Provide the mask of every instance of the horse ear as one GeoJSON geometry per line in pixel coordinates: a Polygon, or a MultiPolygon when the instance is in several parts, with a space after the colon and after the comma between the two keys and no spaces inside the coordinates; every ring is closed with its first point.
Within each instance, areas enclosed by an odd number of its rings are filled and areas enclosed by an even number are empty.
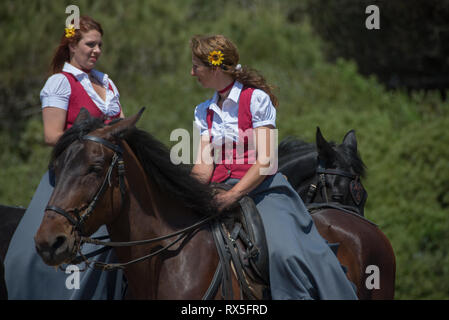
{"type": "Polygon", "coordinates": [[[321,132],[319,127],[317,127],[316,136],[316,142],[319,158],[323,160],[327,159],[328,160],[332,160],[335,154],[335,152],[330,144],[326,141],[321,132]]]}
{"type": "Polygon", "coordinates": [[[133,129],[140,118],[142,114],[145,109],[145,107],[143,107],[138,113],[130,117],[124,119],[110,126],[109,130],[108,131],[108,135],[122,138],[132,129],[133,129]]]}
{"type": "Polygon", "coordinates": [[[343,139],[343,144],[351,148],[355,151],[357,151],[357,142],[356,137],[355,130],[350,130],[345,136],[343,139]]]}
{"type": "Polygon", "coordinates": [[[316,135],[316,141],[317,147],[323,146],[323,145],[327,143],[327,142],[323,136],[319,127],[320,126],[317,126],[316,135]]]}
{"type": "Polygon", "coordinates": [[[82,107],[74,122],[74,124],[77,123],[82,122],[91,118],[91,116],[89,112],[86,108],[82,107]]]}

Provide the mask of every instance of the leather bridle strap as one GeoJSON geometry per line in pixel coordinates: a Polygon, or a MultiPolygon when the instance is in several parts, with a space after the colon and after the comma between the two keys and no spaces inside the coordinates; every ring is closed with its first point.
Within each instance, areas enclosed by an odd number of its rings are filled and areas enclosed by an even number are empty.
{"type": "Polygon", "coordinates": [[[63,216],[67,219],[68,219],[71,224],[75,226],[75,230],[77,228],[80,220],[80,217],[77,209],[69,211],[66,211],[58,207],[50,205],[48,205],[45,210],[47,211],[48,210],[54,211],[59,214],[63,216]],[[74,219],[69,213],[70,212],[74,212],[77,218],[78,219],[74,219]]]}
{"type": "Polygon", "coordinates": [[[89,204],[80,208],[76,208],[72,210],[65,210],[59,207],[52,205],[48,205],[45,210],[45,211],[49,210],[54,211],[68,219],[68,220],[74,227],[78,231],[83,235],[84,233],[84,223],[92,213],[96,206],[98,201],[106,189],[107,185],[111,185],[111,180],[112,170],[118,162],[118,171],[120,190],[122,197],[122,201],[120,211],[123,207],[125,194],[124,173],[124,164],[122,156],[124,150],[119,146],[114,144],[104,139],[98,137],[86,135],[86,136],[81,137],[81,140],[89,140],[101,144],[114,151],[114,155],[105,178],[102,183],[97,192],[89,204]],[[70,214],[72,212],[75,214],[76,220],[70,214]],[[86,210],[81,216],[80,213],[85,210],[86,210]]]}
{"type": "Polygon", "coordinates": [[[112,143],[107,140],[103,139],[99,137],[87,135],[80,138],[83,140],[88,140],[99,143],[103,145],[121,155],[123,154],[123,149],[118,145],[116,145],[112,143]]]}
{"type": "Polygon", "coordinates": [[[305,204],[311,203],[315,196],[317,190],[319,186],[322,193],[323,198],[324,198],[327,204],[329,201],[326,189],[325,179],[325,175],[329,174],[332,175],[336,175],[348,178],[352,180],[358,179],[358,175],[353,174],[349,172],[338,169],[326,169],[323,161],[320,159],[316,172],[318,175],[316,184],[311,184],[308,189],[306,201],[305,204]]]}
{"type": "Polygon", "coordinates": [[[357,175],[352,174],[348,172],[337,169],[324,169],[320,167],[319,167],[316,172],[319,174],[326,174],[337,175],[345,177],[352,179],[356,179],[357,177],[357,175]]]}
{"type": "Polygon", "coordinates": [[[337,169],[328,169],[326,168],[323,160],[319,160],[318,166],[316,172],[319,174],[326,174],[337,175],[345,177],[352,179],[356,179],[358,176],[343,170],[337,169]]]}
{"type": "MultiPolygon", "coordinates": [[[[122,211],[124,203],[125,194],[126,194],[124,179],[125,168],[123,158],[123,149],[118,145],[116,145],[104,139],[94,136],[87,135],[82,137],[82,140],[88,140],[99,143],[114,151],[115,152],[114,156],[117,155],[118,171],[119,181],[119,185],[122,198],[121,206],[120,211],[122,211]]],[[[115,163],[114,161],[110,166],[108,179],[110,179],[110,173],[115,163]]]]}

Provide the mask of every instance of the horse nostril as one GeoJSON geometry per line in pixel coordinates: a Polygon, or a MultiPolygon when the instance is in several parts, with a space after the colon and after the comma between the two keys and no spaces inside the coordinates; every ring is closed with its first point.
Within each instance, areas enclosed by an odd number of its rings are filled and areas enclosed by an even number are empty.
{"type": "Polygon", "coordinates": [[[58,236],[55,241],[52,245],[52,249],[55,251],[59,248],[65,243],[67,239],[66,236],[58,236]]]}
{"type": "Polygon", "coordinates": [[[58,265],[62,263],[67,260],[71,252],[70,249],[70,238],[62,233],[58,235],[46,235],[45,237],[41,235],[35,237],[35,245],[37,252],[41,257],[46,264],[51,265],[58,265]]]}

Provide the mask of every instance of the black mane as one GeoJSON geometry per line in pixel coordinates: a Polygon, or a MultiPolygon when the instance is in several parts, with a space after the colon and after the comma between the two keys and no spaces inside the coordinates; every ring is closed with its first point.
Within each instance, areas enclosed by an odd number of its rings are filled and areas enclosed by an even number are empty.
{"type": "MultiPolygon", "coordinates": [[[[281,141],[278,148],[279,162],[281,166],[291,161],[297,161],[302,158],[313,155],[318,155],[316,145],[312,143],[308,143],[293,137],[288,137],[281,141]]],[[[354,173],[364,178],[365,174],[366,168],[357,150],[354,149],[345,144],[336,145],[334,142],[328,142],[331,147],[335,150],[340,160],[340,165],[345,164],[354,170],[354,173]]]]}
{"type": "Polygon", "coordinates": [[[173,164],[170,158],[170,151],[166,146],[157,140],[148,133],[142,130],[134,129],[130,133],[125,139],[143,166],[149,178],[162,192],[165,192],[175,199],[181,200],[185,206],[190,208],[194,211],[206,215],[210,215],[216,212],[217,210],[213,202],[212,189],[206,184],[201,183],[195,178],[190,175],[190,166],[181,164],[177,165],[173,164]]]}
{"type": "Polygon", "coordinates": [[[338,155],[342,157],[347,164],[354,170],[355,174],[360,176],[361,177],[365,177],[366,169],[366,167],[361,158],[357,150],[355,150],[352,148],[344,144],[341,144],[333,148],[336,150],[338,155]]]}
{"type": "Polygon", "coordinates": [[[305,142],[302,140],[292,137],[288,137],[281,141],[278,147],[278,153],[280,162],[285,162],[291,159],[297,159],[301,157],[310,155],[312,153],[316,152],[316,147],[314,144],[305,142]]]}
{"type": "MultiPolygon", "coordinates": [[[[190,175],[190,167],[186,165],[174,165],[170,159],[170,152],[168,148],[145,131],[136,128],[128,132],[125,138],[126,141],[137,157],[142,165],[148,177],[161,192],[170,194],[173,198],[181,201],[185,206],[202,215],[210,215],[216,212],[216,208],[212,199],[212,190],[208,185],[201,183],[190,175]]],[[[76,140],[89,133],[105,126],[101,120],[96,118],[91,118],[75,124],[63,134],[54,148],[51,157],[49,167],[53,167],[53,163],[64,150],[76,140]]]]}

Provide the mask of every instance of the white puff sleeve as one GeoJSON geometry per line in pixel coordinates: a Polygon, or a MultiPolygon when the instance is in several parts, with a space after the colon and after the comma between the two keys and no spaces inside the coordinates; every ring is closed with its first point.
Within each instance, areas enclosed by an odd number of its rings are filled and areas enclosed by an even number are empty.
{"type": "Polygon", "coordinates": [[[263,91],[259,89],[254,89],[251,99],[251,103],[250,108],[252,116],[253,128],[270,125],[276,128],[276,110],[272,103],[270,98],[268,94],[263,91]]]}
{"type": "Polygon", "coordinates": [[[53,75],[48,79],[40,93],[40,97],[42,105],[42,108],[49,107],[55,107],[60,108],[66,110],[68,109],[69,100],[71,92],[70,84],[68,80],[65,75],[59,73],[53,75]]]}
{"type": "Polygon", "coordinates": [[[207,110],[209,105],[208,102],[210,101],[207,101],[202,103],[195,108],[195,114],[194,112],[195,120],[195,125],[198,129],[200,131],[200,135],[202,135],[206,133],[208,133],[207,114],[207,110]]]}

